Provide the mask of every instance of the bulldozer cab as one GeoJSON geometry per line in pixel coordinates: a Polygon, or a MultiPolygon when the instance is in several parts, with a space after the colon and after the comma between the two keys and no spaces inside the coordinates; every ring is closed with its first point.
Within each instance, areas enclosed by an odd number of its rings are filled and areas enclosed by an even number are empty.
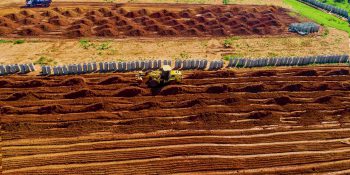
{"type": "Polygon", "coordinates": [[[161,73],[162,71],[161,75],[161,79],[168,80],[170,79],[171,71],[172,70],[170,66],[168,65],[164,65],[161,69],[161,73]]]}

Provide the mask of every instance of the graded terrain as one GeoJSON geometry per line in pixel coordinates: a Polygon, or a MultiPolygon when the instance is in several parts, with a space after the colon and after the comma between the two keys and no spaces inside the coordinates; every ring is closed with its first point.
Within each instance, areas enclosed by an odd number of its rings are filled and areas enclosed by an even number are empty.
{"type": "Polygon", "coordinates": [[[272,174],[279,173],[288,174],[337,172],[341,174],[349,174],[350,164],[350,110],[350,81],[349,68],[344,66],[321,67],[279,68],[275,70],[263,69],[243,69],[239,71],[223,70],[216,72],[205,71],[185,73],[185,78],[182,84],[169,86],[158,89],[151,89],[136,84],[133,73],[97,74],[66,77],[36,77],[14,76],[2,78],[0,82],[0,110],[2,126],[2,174],[65,174],[69,173],[84,174],[132,174],[155,173],[161,174],[176,173],[188,173],[209,174],[214,172],[225,174],[272,174]]]}

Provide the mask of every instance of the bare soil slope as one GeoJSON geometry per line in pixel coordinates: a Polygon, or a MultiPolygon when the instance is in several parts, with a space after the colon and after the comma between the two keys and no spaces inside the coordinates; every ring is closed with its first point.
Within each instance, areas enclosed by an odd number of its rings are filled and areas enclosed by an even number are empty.
{"type": "Polygon", "coordinates": [[[235,5],[187,5],[181,4],[177,5],[171,4],[119,4],[115,5],[108,3],[58,3],[50,8],[28,9],[6,14],[0,18],[0,35],[8,37],[51,37],[66,38],[89,37],[93,36],[119,38],[129,36],[135,37],[184,36],[200,37],[205,36],[258,35],[275,35],[288,34],[288,24],[298,21],[287,14],[287,10],[279,7],[271,6],[235,5]]]}
{"type": "Polygon", "coordinates": [[[313,67],[311,68],[282,68],[275,70],[254,70],[187,73],[183,84],[169,86],[159,89],[149,89],[135,84],[134,74],[115,74],[60,77],[33,77],[21,76],[5,77],[0,80],[0,108],[2,132],[2,162],[3,174],[96,174],[100,173],[133,174],[156,173],[160,174],[175,173],[192,173],[209,174],[214,172],[244,174],[289,174],[337,172],[347,174],[350,169],[350,94],[349,67],[313,67]]]}

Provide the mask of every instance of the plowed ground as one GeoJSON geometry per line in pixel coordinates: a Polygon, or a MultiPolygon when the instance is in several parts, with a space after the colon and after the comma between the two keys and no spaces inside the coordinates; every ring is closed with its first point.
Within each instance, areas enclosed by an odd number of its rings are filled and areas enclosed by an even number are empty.
{"type": "Polygon", "coordinates": [[[187,73],[182,85],[172,85],[159,89],[150,89],[137,85],[134,79],[134,74],[101,74],[70,77],[35,77],[21,76],[5,77],[0,80],[0,108],[2,132],[2,174],[98,174],[193,173],[208,174],[212,173],[263,174],[291,174],[336,172],[347,175],[350,171],[350,81],[349,67],[314,67],[310,68],[293,68],[273,70],[254,70],[187,73]]]}
{"type": "Polygon", "coordinates": [[[0,36],[13,37],[49,37],[70,38],[95,36],[102,37],[114,37],[116,38],[134,36],[154,37],[165,36],[219,36],[242,35],[275,35],[288,34],[288,24],[298,21],[287,14],[288,10],[279,7],[271,6],[237,5],[229,5],[225,6],[215,5],[196,5],[144,4],[122,4],[114,5],[110,3],[57,3],[50,8],[24,9],[10,13],[0,17],[0,36]]]}

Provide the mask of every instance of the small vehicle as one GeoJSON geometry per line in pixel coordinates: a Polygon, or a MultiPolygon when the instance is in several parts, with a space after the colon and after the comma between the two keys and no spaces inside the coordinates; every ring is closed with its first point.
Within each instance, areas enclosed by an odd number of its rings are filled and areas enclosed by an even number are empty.
{"type": "Polygon", "coordinates": [[[24,7],[30,8],[33,7],[49,7],[52,2],[52,0],[26,0],[26,5],[24,7]]]}
{"type": "Polygon", "coordinates": [[[182,82],[182,72],[178,70],[172,70],[172,68],[168,65],[164,65],[160,70],[156,70],[147,72],[140,72],[137,76],[137,78],[140,83],[145,82],[148,86],[152,88],[166,85],[171,84],[177,84],[182,82]]]}

